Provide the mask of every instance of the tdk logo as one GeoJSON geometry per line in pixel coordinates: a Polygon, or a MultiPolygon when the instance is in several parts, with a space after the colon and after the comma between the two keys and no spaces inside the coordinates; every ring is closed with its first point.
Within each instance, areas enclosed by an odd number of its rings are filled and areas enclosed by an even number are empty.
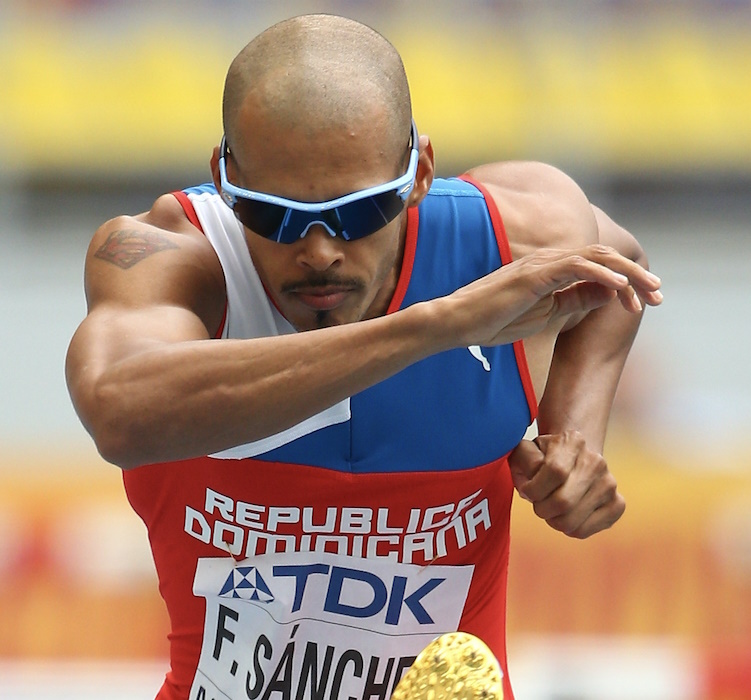
{"type": "Polygon", "coordinates": [[[288,613],[318,614],[323,613],[339,617],[365,619],[379,618],[385,625],[398,626],[404,615],[411,615],[419,625],[435,624],[429,610],[429,596],[444,582],[445,578],[421,579],[419,586],[404,575],[391,575],[385,579],[372,571],[322,563],[274,565],[269,585],[254,567],[236,567],[218,595],[265,603],[285,601],[289,606],[288,613]],[[286,595],[280,595],[283,588],[286,595]]]}
{"type": "Polygon", "coordinates": [[[266,583],[256,568],[252,566],[238,566],[232,570],[219,593],[221,597],[229,597],[268,603],[272,602],[274,598],[266,583]]]}

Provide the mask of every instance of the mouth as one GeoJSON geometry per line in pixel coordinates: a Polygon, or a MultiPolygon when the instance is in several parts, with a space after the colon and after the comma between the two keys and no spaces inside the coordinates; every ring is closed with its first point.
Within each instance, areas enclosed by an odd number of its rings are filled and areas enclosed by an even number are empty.
{"type": "Polygon", "coordinates": [[[340,306],[346,299],[349,294],[352,290],[350,288],[334,287],[326,288],[304,288],[296,289],[292,294],[300,303],[316,311],[330,311],[340,306]]]}

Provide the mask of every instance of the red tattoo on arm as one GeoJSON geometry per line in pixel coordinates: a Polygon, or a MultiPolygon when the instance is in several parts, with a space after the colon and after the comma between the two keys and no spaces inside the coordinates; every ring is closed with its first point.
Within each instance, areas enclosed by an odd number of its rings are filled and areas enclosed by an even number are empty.
{"type": "Polygon", "coordinates": [[[121,230],[112,233],[93,256],[109,262],[123,269],[128,269],[147,257],[163,250],[179,248],[179,246],[164,236],[156,232],[132,230],[121,230]]]}

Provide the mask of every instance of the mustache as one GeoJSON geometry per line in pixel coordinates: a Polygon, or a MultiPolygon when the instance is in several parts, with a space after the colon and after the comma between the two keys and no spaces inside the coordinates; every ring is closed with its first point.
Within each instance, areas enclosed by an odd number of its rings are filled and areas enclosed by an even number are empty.
{"type": "Polygon", "coordinates": [[[364,288],[365,284],[360,278],[352,277],[343,277],[327,274],[313,274],[301,280],[289,282],[282,285],[281,290],[284,293],[292,293],[303,290],[307,290],[328,288],[332,287],[337,288],[344,288],[355,291],[358,291],[364,288]]]}

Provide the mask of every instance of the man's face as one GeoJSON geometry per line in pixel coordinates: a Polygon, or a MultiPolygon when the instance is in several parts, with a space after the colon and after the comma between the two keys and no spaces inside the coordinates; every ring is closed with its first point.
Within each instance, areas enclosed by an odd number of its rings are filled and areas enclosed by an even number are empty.
{"type": "MultiPolygon", "coordinates": [[[[407,210],[378,232],[354,241],[333,237],[320,225],[311,226],[304,238],[290,244],[280,244],[264,238],[246,229],[246,238],[251,256],[267,292],[279,310],[296,329],[305,330],[347,323],[383,314],[391,299],[399,275],[407,210]]],[[[387,182],[403,172],[406,160],[394,161],[393,153],[385,154],[378,143],[382,127],[377,118],[353,123],[351,128],[326,131],[311,138],[311,134],[270,125],[255,131],[245,130],[241,149],[234,164],[228,164],[230,181],[245,187],[301,201],[326,201],[363,188],[387,182]]]]}

